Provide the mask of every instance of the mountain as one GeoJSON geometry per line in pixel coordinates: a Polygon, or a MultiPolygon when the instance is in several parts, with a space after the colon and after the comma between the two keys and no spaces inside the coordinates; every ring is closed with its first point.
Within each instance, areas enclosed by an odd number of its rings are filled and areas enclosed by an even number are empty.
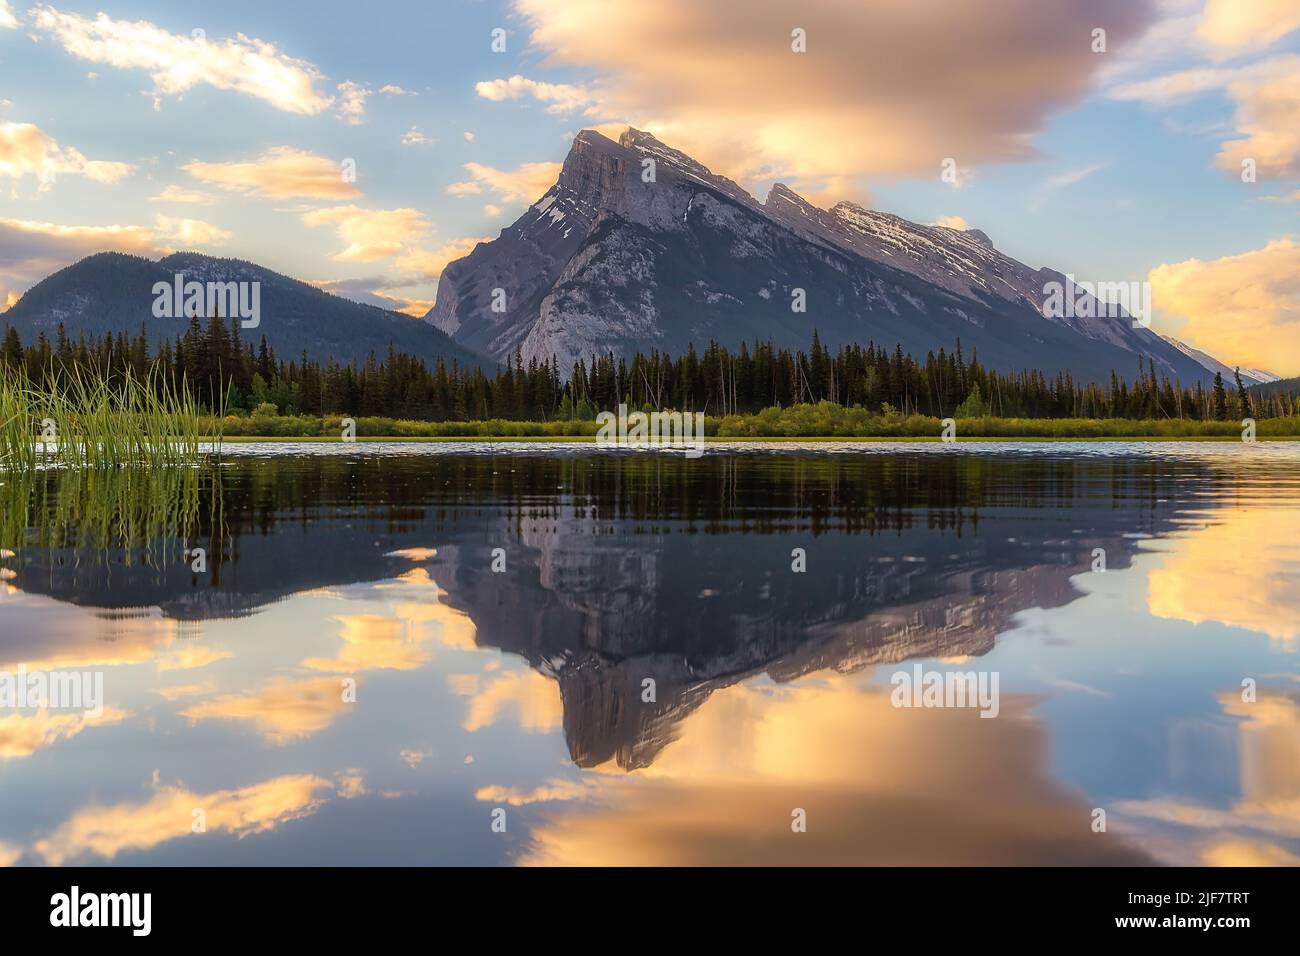
{"type": "Polygon", "coordinates": [[[440,355],[449,364],[491,366],[482,357],[454,342],[427,322],[335,296],[315,287],[248,262],[179,252],[156,260],[107,251],[86,258],[51,275],[32,287],[12,308],[0,315],[0,325],[13,325],[25,342],[33,342],[41,331],[52,340],[61,322],[70,338],[124,332],[133,336],[144,326],[151,341],[182,335],[189,321],[184,318],[157,318],[153,316],[154,282],[173,283],[176,273],[198,282],[260,282],[260,325],[241,330],[245,341],[256,344],[263,335],[279,357],[290,361],[305,352],[314,359],[364,362],[371,351],[382,359],[390,343],[397,349],[421,357],[431,366],[440,355]]]}
{"type": "MultiPolygon", "coordinates": [[[[1222,374],[1225,383],[1234,383],[1237,370],[1215,359],[1206,353],[1170,336],[1161,334],[1163,339],[1205,367],[1212,373],[1222,374]]],[[[1253,368],[1241,368],[1240,373],[1244,383],[1248,385],[1263,384],[1279,381],[1281,377],[1271,372],[1253,368]]]]}
{"type": "MultiPolygon", "coordinates": [[[[1300,377],[1293,377],[1284,379],[1275,377],[1267,382],[1249,387],[1249,391],[1254,394],[1265,396],[1282,395],[1296,396],[1300,395],[1300,377]]],[[[1245,370],[1243,370],[1243,380],[1245,377],[1245,370]]]]}
{"type": "Polygon", "coordinates": [[[806,348],[815,329],[826,346],[872,341],[890,348],[896,343],[919,359],[960,339],[967,356],[976,350],[982,363],[1003,371],[1068,369],[1084,381],[1107,381],[1112,370],[1132,379],[1141,360],[1186,383],[1213,379],[1203,362],[1128,318],[1044,317],[1044,285],[1056,281],[1075,295],[1070,278],[1052,270],[1031,268],[997,251],[985,233],[922,225],[845,202],[823,211],[779,183],[762,204],[734,183],[646,133],[629,128],[616,143],[589,129],[577,135],[555,185],[512,225],[445,269],[428,320],[457,342],[502,360],[520,349],[525,359],[558,357],[563,368],[594,353],[681,352],[714,339],[729,347],[769,338],[779,347],[806,348]],[[791,301],[803,289],[807,311],[795,312],[791,301]],[[655,181],[642,181],[651,160],[655,181]]]}

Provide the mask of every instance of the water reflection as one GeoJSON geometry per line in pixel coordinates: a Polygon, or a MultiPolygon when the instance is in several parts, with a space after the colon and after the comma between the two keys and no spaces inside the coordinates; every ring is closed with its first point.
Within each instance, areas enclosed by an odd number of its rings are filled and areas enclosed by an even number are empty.
{"type": "Polygon", "coordinates": [[[3,487],[0,668],[108,668],[109,706],[97,722],[76,714],[16,713],[0,718],[0,766],[15,785],[0,800],[0,862],[621,862],[1134,863],[1184,858],[1188,831],[1198,832],[1196,862],[1292,862],[1300,847],[1294,650],[1300,599],[1296,452],[1274,448],[1254,457],[1198,454],[1126,456],[889,453],[868,455],[712,454],[700,460],[567,454],[236,457],[160,491],[159,478],[121,477],[101,492],[65,474],[3,487]],[[887,677],[902,660],[1001,670],[1003,716],[988,722],[972,711],[897,710],[889,705],[887,677]],[[1137,761],[1154,743],[1125,741],[1120,719],[1164,725],[1165,779],[1137,761]],[[1255,705],[1225,691],[1251,672],[1266,675],[1255,705]],[[1106,835],[1090,831],[1092,807],[1110,806],[1115,824],[1106,835]],[[507,835],[491,833],[487,814],[501,805],[513,816],[507,835]],[[808,833],[791,833],[791,808],[807,810],[808,833]],[[806,552],[807,573],[792,572],[792,549],[806,552]],[[191,826],[195,808],[209,821],[201,840],[191,826]],[[187,557],[198,546],[207,557],[201,574],[187,557]],[[1102,553],[1108,574],[1090,573],[1102,553]]]}

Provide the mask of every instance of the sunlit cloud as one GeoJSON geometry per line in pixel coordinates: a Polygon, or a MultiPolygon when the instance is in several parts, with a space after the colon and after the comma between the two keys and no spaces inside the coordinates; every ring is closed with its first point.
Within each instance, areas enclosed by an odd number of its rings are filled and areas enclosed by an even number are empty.
{"type": "MultiPolygon", "coordinates": [[[[521,863],[574,865],[917,864],[1140,863],[1149,859],[1122,840],[1099,841],[1088,829],[1084,796],[1061,787],[1051,777],[1045,728],[1031,716],[1027,699],[1003,697],[999,720],[981,721],[973,710],[901,710],[890,705],[888,692],[870,689],[861,678],[832,675],[827,680],[772,689],[744,683],[711,696],[652,765],[633,774],[605,773],[589,776],[581,794],[557,786],[556,801],[532,830],[521,863]],[[791,837],[791,813],[796,806],[807,813],[808,831],[791,837]]],[[[551,782],[533,791],[481,788],[479,800],[546,799],[551,782]]]]}
{"type": "Polygon", "coordinates": [[[1300,178],[1300,55],[1286,54],[1245,65],[1224,67],[1199,67],[1122,85],[1112,92],[1115,99],[1142,101],[1157,105],[1167,105],[1210,91],[1224,90],[1235,104],[1234,126],[1242,137],[1224,141],[1215,160],[1216,165],[1233,176],[1241,176],[1247,167],[1242,164],[1249,160],[1258,180],[1300,178]]]}
{"type": "Polygon", "coordinates": [[[155,226],[158,233],[169,241],[183,248],[187,248],[223,242],[233,237],[231,232],[201,220],[168,216],[159,214],[155,218],[155,226]]]}
{"type": "Polygon", "coordinates": [[[10,5],[9,0],[0,0],[0,29],[16,29],[19,22],[14,14],[10,5]]]}
{"type": "Polygon", "coordinates": [[[548,104],[547,111],[553,113],[569,112],[588,105],[592,102],[592,97],[587,91],[578,86],[537,81],[517,74],[505,79],[501,78],[475,83],[475,91],[482,98],[498,102],[507,100],[530,99],[548,104]]]}
{"type": "Polygon", "coordinates": [[[556,683],[532,670],[522,672],[498,674],[490,677],[474,674],[448,675],[448,687],[455,695],[471,697],[463,726],[466,731],[473,732],[495,724],[499,720],[510,717],[520,729],[526,732],[546,732],[562,726],[563,708],[556,683]]]}
{"type": "Polygon", "coordinates": [[[446,190],[449,195],[460,196],[481,194],[485,191],[493,193],[504,202],[520,204],[529,204],[540,198],[557,180],[561,167],[560,163],[548,162],[525,163],[513,171],[502,170],[474,162],[463,165],[470,174],[471,179],[449,185],[446,190]]]}
{"type": "Polygon", "coordinates": [[[196,722],[211,719],[247,721],[269,742],[280,745],[314,734],[328,727],[349,705],[344,699],[342,681],[335,676],[299,680],[277,680],[261,690],[247,695],[228,695],[195,704],[182,711],[180,715],[196,722]]]}
{"type": "MultiPolygon", "coordinates": [[[[1086,39],[1097,24],[1107,25],[1109,50],[1120,50],[1156,18],[1153,3],[1107,0],[1087,5],[1026,0],[936,6],[900,0],[863,4],[810,0],[793,16],[785,0],[631,0],[612,6],[600,0],[556,4],[546,0],[516,0],[515,8],[529,26],[531,45],[547,54],[542,65],[580,68],[595,75],[583,88],[591,100],[584,113],[646,129],[735,180],[792,180],[804,194],[859,191],[869,174],[938,177],[941,160],[952,156],[962,168],[1036,158],[1032,138],[1055,112],[1085,97],[1106,59],[1092,53],[1086,39]],[[806,53],[791,52],[793,27],[806,30],[806,53]]],[[[512,93],[508,80],[489,88],[500,99],[512,93]]],[[[520,97],[532,94],[526,84],[518,84],[520,97]]]]}
{"type": "Polygon", "coordinates": [[[340,163],[325,157],[289,146],[278,146],[268,149],[253,161],[225,163],[192,162],[180,167],[186,172],[204,182],[229,190],[260,197],[275,198],[341,199],[359,196],[361,192],[352,184],[343,179],[340,163]]]}
{"type": "Polygon", "coordinates": [[[149,198],[149,202],[159,202],[198,205],[210,205],[216,202],[216,198],[210,194],[195,190],[186,190],[174,184],[169,184],[158,194],[149,198]]]}
{"type": "Polygon", "coordinates": [[[531,789],[493,785],[481,788],[475,792],[475,799],[496,804],[506,804],[512,806],[522,806],[539,803],[570,801],[587,799],[598,795],[600,791],[598,784],[592,780],[572,780],[556,779],[531,789]]]}
{"type": "Polygon", "coordinates": [[[156,106],[164,96],[178,96],[202,84],[251,96],[287,112],[312,115],[327,109],[335,101],[314,88],[323,77],[311,63],[282,54],[274,44],[238,34],[233,39],[209,40],[205,37],[173,34],[147,21],[116,20],[101,12],[93,20],[73,13],[62,13],[52,6],[38,5],[30,11],[34,29],[57,40],[69,54],[86,61],[120,68],[148,70],[156,106]]]}
{"type": "Polygon", "coordinates": [[[416,247],[394,261],[394,267],[401,272],[431,282],[436,282],[447,264],[466,255],[474,249],[478,244],[491,241],[493,237],[470,237],[453,241],[431,250],[416,247]]]}
{"type": "Polygon", "coordinates": [[[332,796],[347,798],[358,793],[356,772],[344,772],[332,780],[311,774],[286,775],[245,787],[198,793],[181,786],[156,786],[152,797],[142,802],[125,802],[107,806],[92,804],[78,811],[46,837],[36,840],[32,850],[48,864],[57,866],[89,855],[111,860],[123,852],[145,851],[176,838],[201,839],[192,832],[195,809],[202,809],[206,833],[226,833],[241,839],[268,831],[313,814],[332,796]]]}
{"type": "Polygon", "coordinates": [[[127,163],[96,160],[88,160],[77,148],[61,146],[50,136],[32,123],[0,122],[0,176],[18,180],[30,175],[35,178],[41,189],[48,189],[59,175],[82,176],[101,184],[112,184],[130,174],[135,167],[127,163]]]}
{"type": "Polygon", "coordinates": [[[383,210],[364,209],[353,205],[313,210],[303,214],[302,221],[309,226],[333,225],[342,240],[348,243],[347,248],[333,257],[339,261],[369,262],[397,255],[408,242],[418,241],[429,229],[429,222],[422,213],[410,208],[383,210]]]}
{"type": "Polygon", "coordinates": [[[344,81],[338,85],[340,100],[338,111],[341,118],[351,125],[359,125],[364,121],[366,100],[373,93],[370,89],[361,84],[350,81],[344,81]]]}
{"type": "Polygon", "coordinates": [[[119,722],[130,716],[126,711],[113,707],[105,707],[99,716],[95,717],[83,712],[65,712],[41,710],[31,715],[15,714],[0,717],[0,761],[29,756],[62,740],[70,739],[89,727],[102,726],[119,722]]]}
{"type": "MultiPolygon", "coordinates": [[[[1213,805],[1175,797],[1120,801],[1115,808],[1124,815],[1174,832],[1176,851],[1194,859],[1172,861],[1221,865],[1295,865],[1300,849],[1300,694],[1282,686],[1260,685],[1256,699],[1246,702],[1238,691],[1221,694],[1218,699],[1225,715],[1238,718],[1239,798],[1227,805],[1213,805]]],[[[1159,833],[1150,831],[1142,836],[1158,843],[1159,833]]]]}
{"type": "Polygon", "coordinates": [[[949,215],[939,216],[932,225],[964,231],[968,230],[970,227],[969,223],[961,216],[949,215]]]}
{"type": "Polygon", "coordinates": [[[1153,305],[1161,314],[1185,322],[1177,336],[1232,366],[1265,368],[1285,376],[1300,374],[1300,245],[1291,236],[1270,242],[1262,248],[1213,260],[1192,259],[1158,266],[1150,271],[1153,305]]]}
{"type": "Polygon", "coordinates": [[[1225,54],[1235,54],[1247,50],[1267,47],[1300,27],[1300,4],[1295,0],[1252,0],[1245,2],[1238,0],[1206,0],[1204,11],[1197,28],[1197,35],[1204,43],[1225,54]]]}

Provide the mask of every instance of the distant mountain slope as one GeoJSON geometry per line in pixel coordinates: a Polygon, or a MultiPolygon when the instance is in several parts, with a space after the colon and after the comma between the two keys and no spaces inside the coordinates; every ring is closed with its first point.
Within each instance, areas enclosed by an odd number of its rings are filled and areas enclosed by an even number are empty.
{"type": "Polygon", "coordinates": [[[1253,394],[1266,396],[1283,395],[1300,396],[1300,376],[1283,379],[1278,378],[1268,382],[1252,386],[1248,390],[1253,394]]]}
{"type": "Polygon", "coordinates": [[[1130,380],[1147,361],[1185,384],[1214,377],[1201,362],[1128,318],[1045,318],[1041,310],[1044,283],[1067,278],[1048,269],[1034,270],[998,252],[983,233],[924,226],[843,202],[828,211],[812,206],[784,185],[775,186],[765,203],[648,134],[630,129],[616,143],[589,129],[577,135],[556,184],[516,222],[445,269],[428,320],[462,344],[501,359],[521,348],[525,359],[558,356],[562,367],[594,353],[661,350],[676,355],[713,338],[731,347],[760,338],[784,347],[806,347],[815,329],[826,346],[854,343],[900,344],[919,359],[960,339],[966,353],[999,370],[1068,369],[1084,381],[1106,381],[1112,369],[1130,380]],[[806,312],[791,311],[792,296],[804,289],[806,312]],[[653,160],[654,182],[643,182],[643,169],[653,160]]]}
{"type": "MultiPolygon", "coordinates": [[[[1234,382],[1235,369],[1215,359],[1206,353],[1170,336],[1161,335],[1166,341],[1207,368],[1212,373],[1221,373],[1226,382],[1234,382]]],[[[1244,384],[1261,384],[1278,381],[1280,376],[1264,370],[1242,367],[1240,371],[1244,384]]]]}
{"type": "Polygon", "coordinates": [[[154,282],[172,282],[176,273],[199,282],[260,281],[260,326],[242,331],[245,340],[256,344],[262,335],[281,358],[291,360],[305,352],[314,359],[363,362],[372,350],[381,360],[391,342],[396,349],[421,357],[432,366],[438,357],[464,365],[491,365],[485,359],[418,319],[337,297],[306,283],[241,260],[215,258],[194,253],[177,253],[156,261],[112,251],[91,256],[47,277],[28,291],[10,310],[0,314],[0,326],[13,325],[25,342],[34,341],[41,331],[53,339],[61,322],[70,336],[124,332],[134,336],[144,326],[152,343],[184,333],[188,319],[153,317],[154,282]]]}

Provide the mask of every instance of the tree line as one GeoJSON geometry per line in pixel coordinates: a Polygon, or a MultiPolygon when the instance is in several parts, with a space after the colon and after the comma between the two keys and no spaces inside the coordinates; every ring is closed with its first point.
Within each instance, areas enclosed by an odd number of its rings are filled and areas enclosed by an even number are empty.
{"type": "Polygon", "coordinates": [[[1100,418],[1224,420],[1297,414],[1300,404],[1292,393],[1264,396],[1248,393],[1238,373],[1230,387],[1217,375],[1211,388],[1172,381],[1148,359],[1135,358],[1134,375],[1112,370],[1108,383],[1079,383],[1068,370],[1001,372],[985,368],[974,351],[967,359],[958,338],[952,350],[930,351],[920,362],[897,345],[891,350],[873,343],[826,349],[815,332],[808,350],[777,349],[769,342],[742,343],[735,351],[713,342],[701,351],[691,345],[677,358],[657,351],[620,359],[610,354],[579,360],[563,374],[556,360],[524,362],[519,352],[489,374],[479,367],[425,360],[393,349],[359,363],[280,356],[265,341],[243,341],[240,325],[215,315],[204,323],[194,316],[183,334],[150,344],[145,326],[132,338],[123,333],[71,340],[61,324],[53,342],[43,333],[26,345],[12,326],[0,342],[0,359],[7,368],[23,370],[35,384],[47,387],[67,369],[76,368],[106,376],[157,374],[188,388],[209,409],[235,413],[382,416],[432,421],[594,419],[597,412],[624,403],[632,408],[698,411],[717,417],[824,400],[881,413],[917,414],[941,417],[1100,418]]]}

